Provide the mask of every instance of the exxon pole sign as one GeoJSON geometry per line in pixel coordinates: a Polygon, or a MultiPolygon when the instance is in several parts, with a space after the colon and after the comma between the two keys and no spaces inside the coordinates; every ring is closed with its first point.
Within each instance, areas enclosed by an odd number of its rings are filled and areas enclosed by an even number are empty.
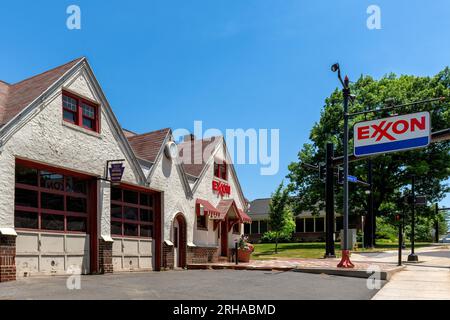
{"type": "Polygon", "coordinates": [[[429,146],[430,140],[431,124],[429,112],[421,112],[419,113],[409,114],[370,121],[366,121],[358,123],[354,126],[354,156],[363,156],[407,150],[429,146]]]}

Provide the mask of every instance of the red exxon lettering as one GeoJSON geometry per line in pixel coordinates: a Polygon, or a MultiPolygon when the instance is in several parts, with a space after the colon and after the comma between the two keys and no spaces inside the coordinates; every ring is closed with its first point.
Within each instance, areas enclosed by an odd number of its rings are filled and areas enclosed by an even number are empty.
{"type": "Polygon", "coordinates": [[[371,125],[371,127],[375,130],[371,137],[371,138],[375,138],[378,134],[376,141],[379,141],[384,137],[391,141],[395,141],[396,139],[391,135],[387,132],[390,128],[392,126],[392,122],[388,122],[385,120],[378,125],[371,125]]]}
{"type": "Polygon", "coordinates": [[[426,128],[426,117],[424,116],[422,116],[420,120],[420,121],[416,118],[411,119],[411,131],[414,132],[416,128],[416,127],[420,130],[425,130],[426,128]]]}

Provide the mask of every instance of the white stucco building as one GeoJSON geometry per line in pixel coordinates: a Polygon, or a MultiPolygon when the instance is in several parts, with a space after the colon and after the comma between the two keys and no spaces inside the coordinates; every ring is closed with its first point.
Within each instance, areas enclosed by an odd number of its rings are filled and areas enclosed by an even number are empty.
{"type": "Polygon", "coordinates": [[[175,144],[171,129],[164,129],[153,132],[137,135],[129,131],[125,132],[140,162],[148,167],[147,181],[151,187],[163,191],[163,264],[164,268],[183,267],[188,263],[199,262],[216,262],[222,257],[229,260],[231,254],[230,249],[234,248],[235,243],[243,233],[243,224],[252,222],[246,213],[248,205],[244,197],[235,171],[228,153],[226,145],[222,137],[216,137],[200,140],[191,135],[186,136],[181,143],[175,144]],[[173,157],[170,153],[171,146],[176,150],[173,157]]]}
{"type": "MultiPolygon", "coordinates": [[[[215,261],[221,253],[227,257],[233,241],[242,231],[242,223],[250,221],[245,212],[246,204],[223,140],[218,137],[214,143],[214,152],[198,165],[181,161],[170,128],[138,136],[121,128],[86,59],[81,58],[15,84],[0,81],[0,266],[0,282],[26,276],[45,274],[64,274],[70,269],[79,268],[84,274],[136,270],[158,270],[162,268],[183,267],[190,261],[215,261]],[[227,161],[220,168],[219,178],[214,176],[220,159],[227,161]],[[218,241],[219,235],[227,241],[218,241]]],[[[185,152],[193,142],[187,141],[179,145],[180,153],[185,152]]]]}

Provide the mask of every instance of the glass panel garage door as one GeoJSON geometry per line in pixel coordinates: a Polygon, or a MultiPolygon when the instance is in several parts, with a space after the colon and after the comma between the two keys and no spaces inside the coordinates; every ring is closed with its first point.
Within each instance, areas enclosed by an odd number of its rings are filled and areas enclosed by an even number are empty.
{"type": "Polygon", "coordinates": [[[114,239],[113,248],[113,265],[114,271],[127,270],[153,269],[153,263],[152,258],[153,254],[154,218],[154,199],[153,195],[147,193],[131,190],[113,187],[111,191],[111,233],[114,239]]]}
{"type": "Polygon", "coordinates": [[[17,244],[17,255],[16,260],[18,276],[28,276],[36,273],[59,274],[65,273],[68,268],[74,269],[79,268],[84,274],[89,272],[88,197],[88,180],[78,178],[48,170],[42,170],[19,164],[16,164],[15,177],[15,227],[18,233],[17,244]]]}

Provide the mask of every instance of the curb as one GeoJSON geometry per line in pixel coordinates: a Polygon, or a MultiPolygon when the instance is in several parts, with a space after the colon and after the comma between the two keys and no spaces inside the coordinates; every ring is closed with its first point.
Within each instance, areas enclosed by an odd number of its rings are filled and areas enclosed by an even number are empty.
{"type": "MultiPolygon", "coordinates": [[[[374,273],[369,273],[365,270],[343,269],[335,269],[313,268],[298,268],[293,270],[295,272],[307,273],[318,274],[325,274],[329,275],[349,277],[364,278],[368,278],[374,273]]],[[[404,269],[406,266],[400,266],[389,270],[380,272],[380,280],[384,280],[389,281],[394,274],[404,269]]]]}
{"type": "MultiPolygon", "coordinates": [[[[217,265],[197,264],[187,265],[187,269],[192,270],[237,270],[260,271],[282,271],[286,272],[290,271],[303,273],[320,274],[339,276],[362,278],[368,278],[374,273],[369,273],[365,270],[346,269],[342,269],[310,268],[306,268],[302,267],[298,268],[290,267],[266,267],[235,265],[217,265]]],[[[406,266],[398,266],[400,267],[395,267],[389,270],[383,271],[380,272],[380,280],[384,280],[389,281],[394,274],[404,269],[406,266]]]]}

